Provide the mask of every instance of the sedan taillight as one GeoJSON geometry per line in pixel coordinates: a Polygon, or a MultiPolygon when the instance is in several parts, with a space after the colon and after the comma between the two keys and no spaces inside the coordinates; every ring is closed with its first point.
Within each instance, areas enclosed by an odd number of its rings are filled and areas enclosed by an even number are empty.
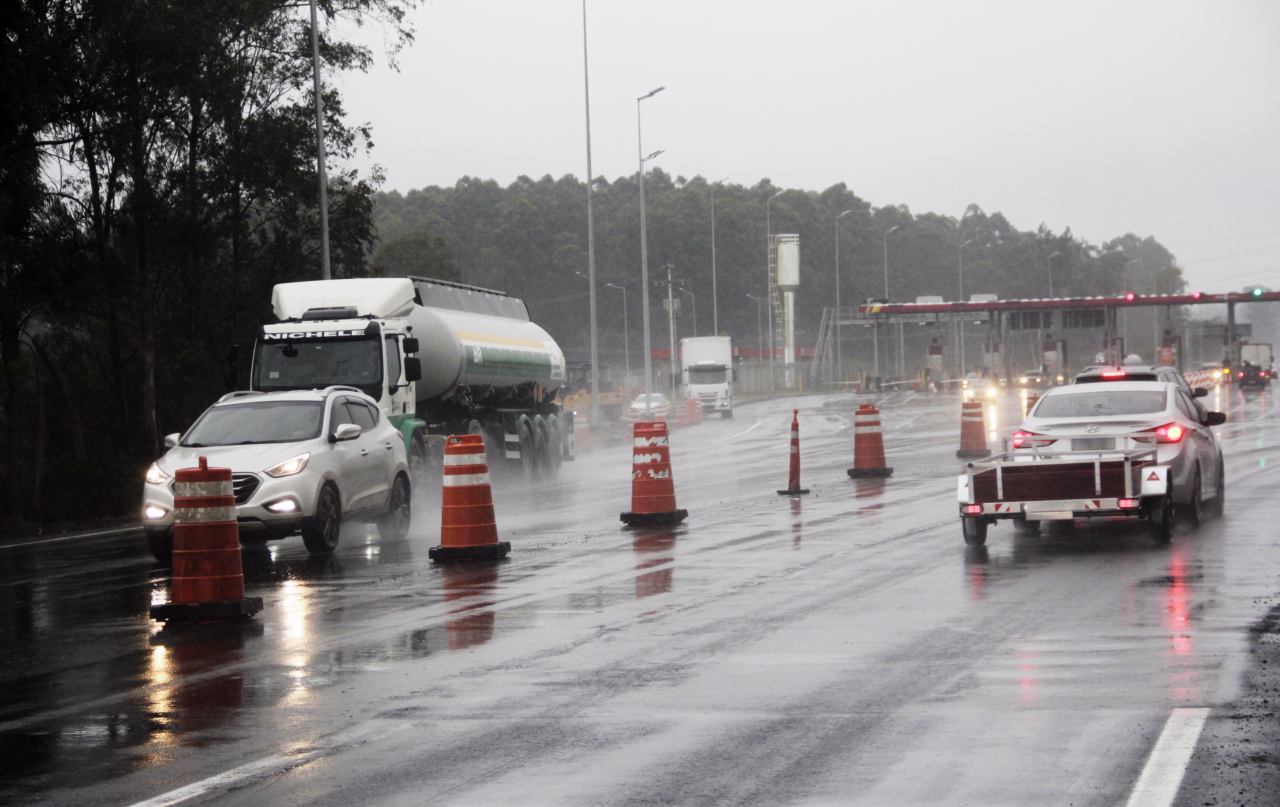
{"type": "Polygon", "coordinates": [[[1056,439],[1029,432],[1019,430],[1014,432],[1012,439],[1012,444],[1015,449],[1022,448],[1039,448],[1048,446],[1056,442],[1056,439]]]}
{"type": "MultiPolygon", "coordinates": [[[[1139,435],[1149,436],[1154,435],[1158,443],[1179,443],[1186,433],[1186,428],[1179,424],[1175,423],[1170,423],[1153,429],[1146,430],[1139,435]]],[[[1142,440],[1141,436],[1135,435],[1135,439],[1142,440]]]]}

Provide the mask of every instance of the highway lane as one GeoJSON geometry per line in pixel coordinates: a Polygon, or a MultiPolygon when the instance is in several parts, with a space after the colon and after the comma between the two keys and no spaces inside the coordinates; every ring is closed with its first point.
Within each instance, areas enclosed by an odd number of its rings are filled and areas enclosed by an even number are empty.
{"type": "MultiPolygon", "coordinates": [[[[193,803],[446,804],[849,803],[1122,804],[1173,708],[1221,703],[1231,697],[1245,659],[1243,629],[1275,602],[1277,431],[1268,400],[1222,396],[1234,419],[1224,427],[1231,502],[1228,515],[1157,549],[1139,526],[1107,525],[1027,539],[1000,525],[981,552],[963,547],[953,501],[959,405],[954,397],[903,394],[882,401],[892,480],[851,482],[851,399],[817,395],[745,406],[732,421],[709,420],[672,438],[677,489],[692,517],[678,529],[625,530],[616,521],[628,503],[629,449],[600,450],[566,466],[559,482],[541,488],[502,484],[497,519],[513,557],[500,565],[437,568],[425,560],[438,532],[424,506],[408,540],[389,544],[363,530],[349,530],[333,559],[311,560],[297,539],[244,555],[249,590],[268,606],[247,630],[176,632],[147,624],[146,605],[167,595],[167,574],[148,560],[136,537],[0,550],[5,597],[0,798],[19,802],[132,804],[182,788],[193,803]],[[791,406],[800,406],[806,498],[783,499],[791,406]]],[[[1018,403],[1004,398],[996,429],[1010,431],[1018,403]]]]}

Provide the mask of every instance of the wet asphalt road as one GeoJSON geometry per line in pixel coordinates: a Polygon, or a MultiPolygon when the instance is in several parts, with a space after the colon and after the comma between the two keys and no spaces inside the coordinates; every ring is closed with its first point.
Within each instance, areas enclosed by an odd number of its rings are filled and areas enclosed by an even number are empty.
{"type": "MultiPolygon", "coordinates": [[[[1231,702],[1248,663],[1247,626],[1280,602],[1280,505],[1276,497],[1280,434],[1270,398],[1222,395],[1229,513],[1156,548],[1140,524],[1107,524],[1027,538],[1000,524],[979,551],[963,547],[954,499],[959,406],[956,397],[907,394],[882,400],[891,480],[850,481],[853,398],[817,395],[745,406],[732,421],[711,420],[672,436],[678,502],[692,513],[677,529],[627,530],[616,519],[629,505],[630,448],[599,449],[565,466],[559,481],[536,488],[499,484],[498,524],[514,551],[505,563],[440,568],[426,558],[438,539],[438,510],[420,501],[410,538],[390,544],[364,528],[349,529],[333,558],[310,559],[298,538],[243,552],[248,594],[265,598],[266,608],[248,627],[175,631],[148,622],[147,605],[167,599],[167,570],[151,562],[139,534],[109,535],[1,547],[0,800],[12,803],[300,805],[1124,804],[1172,709],[1231,702]],[[791,406],[800,406],[806,498],[783,498],[791,406]]],[[[1007,435],[1020,402],[1002,400],[996,429],[1007,435]]]]}

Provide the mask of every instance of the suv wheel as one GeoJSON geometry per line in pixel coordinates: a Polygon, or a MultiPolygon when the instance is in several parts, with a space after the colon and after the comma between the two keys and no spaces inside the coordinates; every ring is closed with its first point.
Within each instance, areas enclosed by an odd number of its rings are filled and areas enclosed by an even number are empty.
{"type": "Polygon", "coordinates": [[[342,519],[340,499],[336,488],[329,483],[322,488],[317,501],[315,513],[304,524],[302,530],[303,541],[308,551],[313,554],[329,554],[334,551],[338,543],[342,519]]]}
{"type": "Polygon", "coordinates": [[[391,541],[403,540],[407,536],[411,520],[411,493],[410,484],[407,478],[402,474],[396,477],[389,494],[387,514],[377,521],[378,530],[382,538],[391,541]]]}
{"type": "Polygon", "coordinates": [[[173,544],[173,534],[171,530],[164,531],[147,531],[146,536],[148,547],[155,560],[167,564],[172,562],[173,544]]]}

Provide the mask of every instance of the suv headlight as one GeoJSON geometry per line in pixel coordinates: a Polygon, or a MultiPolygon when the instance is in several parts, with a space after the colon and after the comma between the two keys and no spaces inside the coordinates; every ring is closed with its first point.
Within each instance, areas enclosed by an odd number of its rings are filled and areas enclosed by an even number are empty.
{"type": "Polygon", "coordinates": [[[150,484],[159,485],[163,484],[168,481],[169,477],[158,467],[158,463],[153,462],[146,471],[145,476],[145,481],[150,484]]]}
{"type": "Polygon", "coordinates": [[[309,452],[307,452],[287,460],[265,471],[267,475],[278,478],[297,474],[305,469],[310,456],[309,452]]]}

